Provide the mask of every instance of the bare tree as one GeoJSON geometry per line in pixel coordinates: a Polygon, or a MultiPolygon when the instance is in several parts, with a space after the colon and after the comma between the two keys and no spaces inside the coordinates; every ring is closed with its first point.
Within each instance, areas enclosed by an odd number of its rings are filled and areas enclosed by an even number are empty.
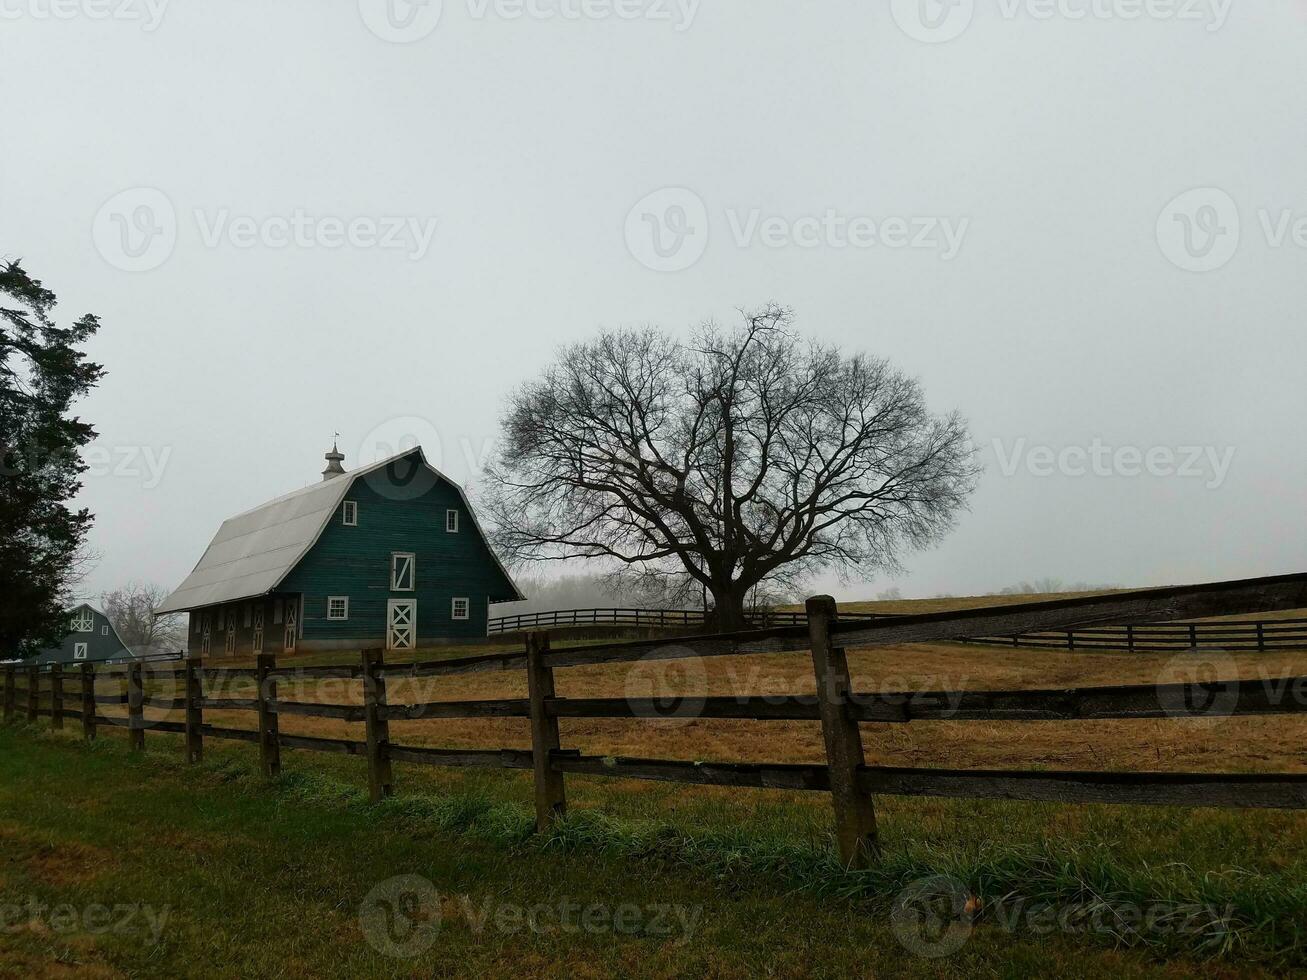
{"type": "Polygon", "coordinates": [[[103,594],[101,601],[103,612],[113,624],[123,642],[130,648],[153,647],[176,649],[182,645],[184,636],[182,618],[179,614],[155,617],[154,611],[169,594],[168,590],[156,584],[132,581],[119,589],[103,594]]]}
{"type": "Polygon", "coordinates": [[[773,305],[747,315],[733,330],[706,323],[687,342],[653,329],[602,333],[596,340],[563,348],[553,366],[510,396],[498,460],[489,472],[486,504],[499,546],[513,562],[596,558],[650,576],[687,581],[712,593],[719,630],[742,628],[747,594],[757,584],[794,589],[802,578],[828,568],[844,573],[894,569],[905,550],[928,546],[950,529],[979,477],[966,428],[958,415],[931,415],[919,384],[880,359],[803,341],[793,331],[790,311],[773,305]]]}

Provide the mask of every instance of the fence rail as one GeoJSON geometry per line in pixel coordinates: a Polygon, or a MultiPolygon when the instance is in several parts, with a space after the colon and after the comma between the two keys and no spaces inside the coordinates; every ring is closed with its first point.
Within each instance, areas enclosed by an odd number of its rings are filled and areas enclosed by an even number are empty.
{"type": "MultiPolygon", "coordinates": [[[[582,626],[608,626],[663,629],[691,629],[704,626],[707,617],[702,609],[587,608],[559,610],[495,617],[488,620],[488,635],[523,632],[533,630],[582,626]]],[[[747,618],[757,629],[772,626],[804,626],[807,621],[805,612],[762,609],[747,611],[747,618]]],[[[843,617],[852,620],[884,619],[886,614],[862,612],[844,612],[843,617]]]]}
{"type": "Polygon", "coordinates": [[[825,792],[832,796],[839,856],[849,866],[866,866],[880,853],[873,798],[884,795],[1254,808],[1307,808],[1307,773],[1280,774],[912,769],[866,765],[859,725],[961,720],[1055,720],[1207,717],[1307,713],[1307,678],[1063,689],[860,694],[851,688],[845,646],[964,639],[968,636],[1097,631],[1105,621],[1139,626],[1172,619],[1278,611],[1307,607],[1307,574],[1252,580],[886,619],[841,620],[830,597],[809,599],[804,627],[778,626],[739,633],[552,648],[547,632],[529,632],[522,652],[419,663],[385,664],[381,650],[364,651],[358,664],[315,668],[278,667],[272,655],[261,655],[255,668],[209,669],[193,658],[177,671],[130,662],[124,671],[99,671],[87,664],[76,671],[4,668],[4,721],[11,722],[22,708],[29,722],[47,716],[57,728],[67,719],[80,719],[87,739],[105,725],[123,726],[133,749],[143,749],[147,731],[184,735],[188,760],[198,762],[208,738],[255,742],[265,776],[280,773],[282,748],[356,755],[367,760],[371,797],[378,800],[394,792],[392,763],[527,770],[533,773],[538,829],[546,830],[567,811],[566,776],[581,775],[825,792]],[[811,652],[816,695],[690,699],[701,718],[820,721],[826,753],[825,765],[600,757],[560,746],[559,718],[659,718],[667,706],[654,699],[565,698],[555,694],[554,671],[568,666],[803,650],[811,652]],[[516,717],[529,721],[532,748],[442,748],[397,744],[389,736],[391,719],[516,717]],[[387,680],[451,675],[487,670],[526,670],[528,698],[391,704],[387,680]],[[361,706],[284,699],[279,692],[288,681],[315,678],[353,679],[361,685],[361,706]],[[363,726],[363,739],[324,738],[280,732],[282,714],[327,717],[363,726]],[[205,723],[205,710],[250,711],[257,718],[252,731],[205,723]],[[231,678],[256,685],[254,698],[221,697],[213,687],[231,678]],[[167,697],[150,690],[147,679],[185,680],[185,697],[167,697]],[[185,710],[185,721],[147,719],[145,708],[185,710]],[[126,718],[99,714],[99,704],[127,704],[126,718]],[[99,693],[97,680],[119,685],[117,692],[99,693]]]}
{"type": "MultiPolygon", "coordinates": [[[[1031,632],[994,636],[956,637],[957,642],[983,645],[1080,651],[1175,652],[1187,649],[1218,649],[1235,652],[1307,649],[1307,618],[1274,620],[1180,623],[1159,622],[1124,625],[1088,626],[1072,630],[1031,632]]],[[[491,635],[576,626],[612,626],[666,629],[702,627],[705,615],[699,610],[654,610],[599,608],[562,610],[490,619],[488,631],[491,635]]],[[[758,628],[781,626],[807,627],[807,612],[769,611],[749,614],[758,628]]],[[[843,622],[907,619],[906,615],[862,612],[840,612],[843,622]]]]}

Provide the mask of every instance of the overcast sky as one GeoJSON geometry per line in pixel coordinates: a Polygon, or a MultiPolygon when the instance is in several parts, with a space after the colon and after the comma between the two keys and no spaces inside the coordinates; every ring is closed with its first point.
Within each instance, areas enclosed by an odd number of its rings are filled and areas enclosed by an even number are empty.
{"type": "Polygon", "coordinates": [[[1307,571],[1307,127],[1305,0],[978,0],[829,3],[770,0],[490,0],[216,3],[181,0],[0,0],[0,72],[6,119],[0,188],[0,248],[57,292],[63,319],[94,311],[105,324],[91,351],[109,373],[81,410],[101,431],[83,499],[98,516],[91,542],[102,558],[84,587],[92,595],[134,577],[177,585],[225,517],[318,479],[334,430],[350,467],[408,435],[455,481],[470,481],[491,446],[506,389],[540,369],[556,346],[609,326],[658,324],[674,332],[772,299],[793,307],[806,334],[885,356],[922,380],[934,407],[967,416],[989,471],[955,534],[896,580],[824,584],[843,597],[868,596],[897,583],[907,595],[973,594],[1035,577],[1142,585],[1307,571]]]}

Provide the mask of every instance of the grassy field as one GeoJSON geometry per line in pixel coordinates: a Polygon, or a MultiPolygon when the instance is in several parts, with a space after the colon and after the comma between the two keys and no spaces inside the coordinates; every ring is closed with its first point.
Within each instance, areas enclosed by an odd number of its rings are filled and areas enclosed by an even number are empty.
{"type": "MultiPolygon", "coordinates": [[[[251,746],[209,741],[203,767],[184,766],[178,737],[151,732],[145,756],[129,757],[122,732],[107,725],[94,747],[79,743],[74,726],[61,737],[35,728],[0,731],[0,883],[8,906],[68,904],[82,921],[92,906],[169,909],[158,930],[141,911],[133,928],[98,930],[20,911],[0,923],[0,975],[377,975],[781,976],[1258,975],[1307,969],[1307,818],[1304,814],[881,798],[877,802],[886,855],[874,872],[847,873],[832,858],[827,796],[569,777],[570,818],[547,838],[531,835],[530,775],[395,766],[399,796],[376,806],[366,801],[362,760],[285,751],[281,779],[262,782],[251,746]]],[[[1307,769],[1307,722],[1301,715],[1223,720],[999,723],[945,722],[863,727],[869,762],[896,765],[1277,772],[1307,769]]],[[[941,690],[1155,682],[1205,672],[1254,678],[1307,674],[1307,653],[1179,658],[940,645],[850,650],[854,687],[860,691],[941,690]]],[[[594,753],[689,759],[823,761],[816,724],[677,720],[563,720],[563,746],[594,753]]],[[[557,673],[560,696],[799,693],[813,690],[806,653],[564,669],[557,673]]],[[[455,747],[530,747],[525,719],[391,723],[395,743],[455,747]]],[[[526,695],[523,677],[509,671],[391,685],[391,702],[526,695]]],[[[314,682],[282,687],[285,698],[351,703],[359,700],[356,683],[314,682]]],[[[360,725],[285,716],[282,731],[360,738],[360,725]]],[[[251,714],[206,712],[206,721],[249,728],[251,714]]],[[[422,656],[484,652],[459,647],[422,656]]]]}

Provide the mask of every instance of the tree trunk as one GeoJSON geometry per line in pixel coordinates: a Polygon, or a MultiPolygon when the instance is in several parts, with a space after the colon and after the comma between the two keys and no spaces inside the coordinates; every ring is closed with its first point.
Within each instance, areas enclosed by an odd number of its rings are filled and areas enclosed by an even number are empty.
{"type": "Polygon", "coordinates": [[[724,586],[715,586],[710,589],[713,596],[714,607],[710,612],[706,626],[710,632],[722,633],[745,631],[751,627],[745,615],[745,607],[747,588],[742,583],[734,582],[724,586]]]}

